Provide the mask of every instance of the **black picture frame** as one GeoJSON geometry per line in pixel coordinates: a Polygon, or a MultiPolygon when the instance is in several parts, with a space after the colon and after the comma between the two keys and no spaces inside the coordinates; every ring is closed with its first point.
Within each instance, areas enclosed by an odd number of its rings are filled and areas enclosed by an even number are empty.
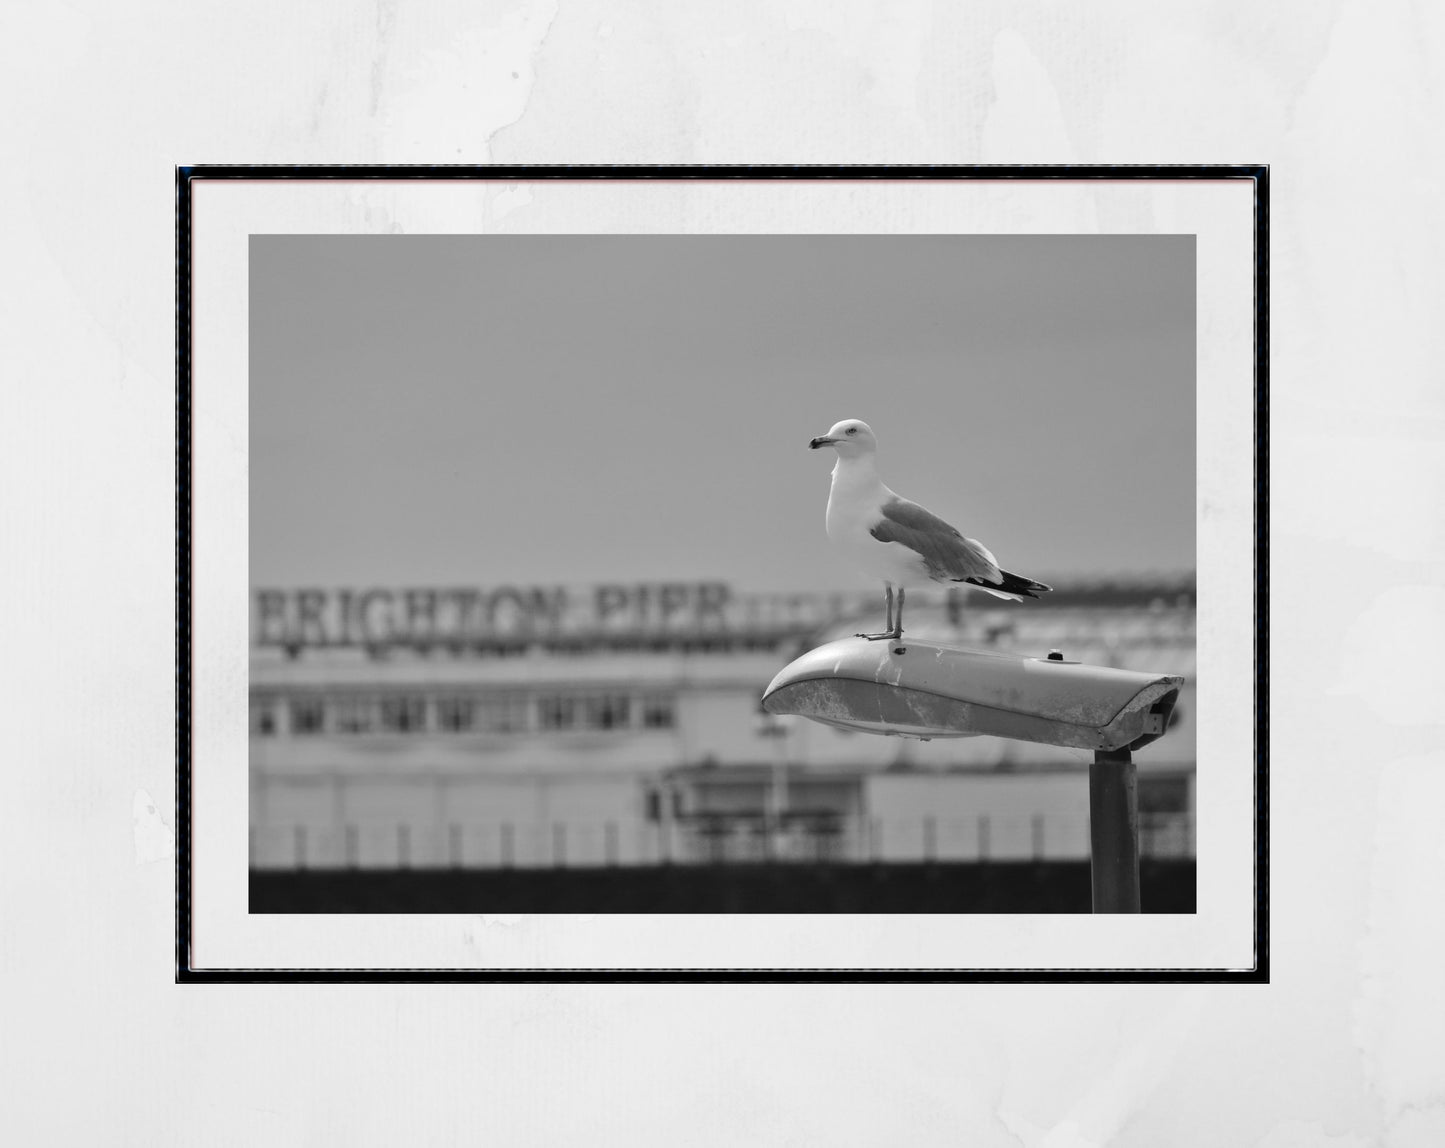
{"type": "Polygon", "coordinates": [[[253,166],[203,165],[176,169],[176,686],[176,979],[178,983],[602,983],[1265,983],[1269,981],[1269,499],[1269,171],[1268,165],[1132,166],[388,166],[253,166]],[[444,181],[481,179],[495,181],[656,180],[807,181],[830,180],[932,181],[1028,180],[1249,181],[1254,192],[1254,628],[1255,646],[1254,809],[1255,875],[1254,930],[1255,964],[1246,969],[838,969],[832,968],[642,969],[290,968],[254,969],[196,967],[192,960],[192,665],[193,430],[192,419],[192,229],[195,222],[194,187],[203,181],[396,180],[444,181]]]}

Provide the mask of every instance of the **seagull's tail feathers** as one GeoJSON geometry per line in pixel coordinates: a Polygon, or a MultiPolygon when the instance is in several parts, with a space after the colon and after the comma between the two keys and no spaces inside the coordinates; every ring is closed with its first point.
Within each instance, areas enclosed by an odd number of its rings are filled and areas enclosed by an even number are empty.
{"type": "Polygon", "coordinates": [[[1040,594],[1050,592],[1052,588],[1045,584],[1001,570],[998,582],[985,581],[975,577],[954,580],[980,588],[997,597],[1021,602],[1024,598],[1038,598],[1040,594]]]}

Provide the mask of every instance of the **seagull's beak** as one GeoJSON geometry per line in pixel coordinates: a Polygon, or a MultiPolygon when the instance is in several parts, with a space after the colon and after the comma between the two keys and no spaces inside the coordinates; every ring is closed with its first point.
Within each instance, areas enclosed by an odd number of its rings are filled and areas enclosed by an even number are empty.
{"type": "Polygon", "coordinates": [[[811,439],[809,445],[811,449],[817,449],[823,446],[831,444],[838,440],[827,436],[821,436],[811,439]]]}

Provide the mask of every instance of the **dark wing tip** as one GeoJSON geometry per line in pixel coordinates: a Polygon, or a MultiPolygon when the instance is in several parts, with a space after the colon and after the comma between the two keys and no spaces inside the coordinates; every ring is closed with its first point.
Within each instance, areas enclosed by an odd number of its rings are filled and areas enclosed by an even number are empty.
{"type": "Polygon", "coordinates": [[[1031,597],[1037,597],[1039,593],[1051,592],[1051,587],[1038,581],[1026,578],[1001,570],[1001,587],[1006,590],[1027,595],[1031,597]]]}
{"type": "Polygon", "coordinates": [[[953,580],[1020,595],[1024,597],[1037,598],[1043,593],[1051,592],[1052,587],[1037,581],[1021,577],[1001,569],[999,582],[990,582],[974,577],[953,580]]]}

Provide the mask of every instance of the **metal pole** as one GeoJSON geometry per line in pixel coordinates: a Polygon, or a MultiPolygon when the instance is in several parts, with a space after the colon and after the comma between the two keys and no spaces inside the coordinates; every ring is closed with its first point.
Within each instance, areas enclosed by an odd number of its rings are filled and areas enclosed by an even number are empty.
{"type": "Polygon", "coordinates": [[[1129,749],[1111,751],[1098,750],[1090,767],[1090,811],[1092,906],[1094,913],[1140,913],[1137,794],[1136,769],[1129,749]]]}
{"type": "Polygon", "coordinates": [[[773,860],[782,859],[785,850],[786,842],[786,821],[788,800],[786,774],[786,764],[782,741],[782,736],[774,738],[774,756],[770,791],[770,819],[774,837],[773,860]]]}
{"type": "Polygon", "coordinates": [[[762,735],[770,739],[772,747],[769,787],[765,803],[766,807],[765,814],[769,837],[770,860],[781,860],[785,850],[785,829],[788,800],[786,771],[787,767],[785,740],[788,730],[778,718],[772,716],[763,727],[762,735]]]}

